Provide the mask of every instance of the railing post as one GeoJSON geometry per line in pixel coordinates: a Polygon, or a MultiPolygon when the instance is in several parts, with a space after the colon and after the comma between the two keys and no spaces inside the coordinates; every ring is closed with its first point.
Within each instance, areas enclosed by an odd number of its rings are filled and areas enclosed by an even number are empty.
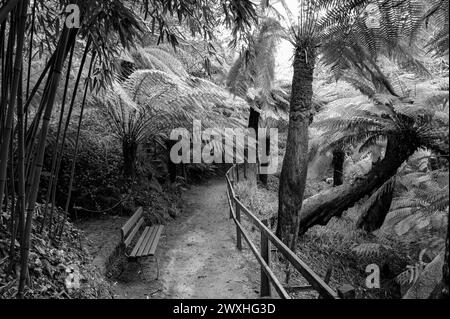
{"type": "Polygon", "coordinates": [[[244,168],[243,172],[244,174],[244,179],[247,179],[247,162],[244,162],[243,166],[244,168]]]}
{"type": "MultiPolygon", "coordinates": [[[[238,226],[236,224],[236,232],[237,246],[238,250],[242,250],[242,235],[238,226]]],[[[240,208],[236,201],[236,206],[235,204],[236,210],[235,209],[236,214],[236,218],[239,223],[241,223],[241,219],[240,208]]]]}
{"type": "Polygon", "coordinates": [[[234,203],[234,199],[232,197],[231,192],[232,191],[228,190],[228,194],[230,198],[230,203],[229,218],[231,219],[233,218],[232,211],[232,207],[234,203]]]}
{"type": "MultiPolygon", "coordinates": [[[[264,260],[269,267],[270,267],[270,250],[269,241],[268,237],[262,229],[261,232],[261,255],[264,260]]],[[[266,275],[261,266],[261,292],[260,290],[261,297],[270,297],[271,295],[271,290],[269,277],[266,275]]],[[[267,221],[263,221],[264,225],[268,225],[267,221]]]]}
{"type": "Polygon", "coordinates": [[[237,163],[235,167],[236,175],[236,180],[238,184],[239,182],[239,164],[237,163]]]}

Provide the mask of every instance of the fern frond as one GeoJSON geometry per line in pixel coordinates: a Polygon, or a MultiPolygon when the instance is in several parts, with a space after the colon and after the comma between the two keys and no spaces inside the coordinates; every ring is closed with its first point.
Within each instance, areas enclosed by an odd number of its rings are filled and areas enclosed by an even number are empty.
{"type": "Polygon", "coordinates": [[[379,257],[384,253],[386,249],[389,249],[389,247],[381,244],[379,243],[362,243],[352,248],[352,251],[358,256],[364,258],[375,258],[379,257]]]}

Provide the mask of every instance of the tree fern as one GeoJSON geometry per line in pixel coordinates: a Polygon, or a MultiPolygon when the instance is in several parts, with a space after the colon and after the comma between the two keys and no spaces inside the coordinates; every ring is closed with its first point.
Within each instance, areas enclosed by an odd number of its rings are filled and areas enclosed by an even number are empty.
{"type": "MultiPolygon", "coordinates": [[[[168,139],[171,130],[178,128],[184,128],[191,132],[194,119],[202,122],[202,129],[211,128],[219,129],[223,128],[244,127],[242,120],[242,113],[247,111],[248,106],[242,99],[234,97],[226,90],[207,80],[188,75],[183,65],[177,58],[165,51],[153,48],[147,48],[134,51],[136,71],[126,79],[114,83],[113,87],[97,100],[101,106],[102,113],[115,137],[120,140],[133,141],[140,144],[150,140],[155,140],[161,144],[168,139]],[[163,61],[171,65],[163,65],[163,61]],[[152,69],[141,69],[147,67],[152,69]]],[[[221,142],[213,147],[222,148],[221,142]]]]}
{"type": "Polygon", "coordinates": [[[410,186],[410,190],[405,193],[401,196],[394,199],[387,220],[388,227],[394,227],[409,217],[408,223],[413,227],[415,223],[440,211],[444,211],[448,209],[449,202],[448,185],[441,186],[436,180],[443,178],[448,178],[448,172],[437,171],[430,172],[414,172],[398,177],[399,183],[404,185],[414,185],[414,189],[410,186]],[[420,184],[411,184],[411,180],[417,183],[418,178],[420,180],[420,184]]]}
{"type": "Polygon", "coordinates": [[[270,106],[276,106],[276,99],[282,100],[285,94],[279,83],[275,83],[275,55],[277,46],[282,38],[286,37],[285,33],[278,21],[272,18],[264,18],[254,33],[248,36],[248,47],[243,50],[232,66],[228,73],[226,83],[229,90],[234,94],[241,97],[246,98],[249,87],[257,91],[260,107],[263,112],[268,112],[270,106]]]}
{"type": "Polygon", "coordinates": [[[134,60],[135,68],[137,69],[152,70],[157,70],[176,76],[183,78],[187,77],[188,75],[182,63],[176,58],[171,54],[160,48],[156,47],[150,47],[144,48],[140,47],[135,49],[130,52],[131,56],[134,60]]]}
{"type": "Polygon", "coordinates": [[[427,11],[423,14],[423,18],[428,26],[430,22],[436,26],[436,30],[434,34],[427,44],[427,48],[429,52],[433,51],[436,56],[448,56],[449,52],[449,0],[434,0],[430,2],[430,6],[427,11]]]}
{"type": "Polygon", "coordinates": [[[424,70],[411,47],[421,25],[421,19],[424,9],[421,2],[416,0],[406,1],[378,1],[370,3],[377,8],[376,18],[378,27],[369,27],[366,22],[369,17],[366,11],[369,1],[348,0],[350,1],[324,1],[320,5],[324,12],[323,16],[317,21],[316,33],[323,52],[323,61],[328,65],[332,66],[331,70],[339,78],[345,71],[354,66],[370,63],[380,56],[387,56],[402,61],[409,61],[416,65],[418,70],[424,70]]]}
{"type": "Polygon", "coordinates": [[[365,151],[372,145],[390,136],[400,135],[409,136],[411,143],[415,143],[417,149],[422,148],[429,148],[440,155],[447,156],[449,151],[448,126],[448,92],[431,92],[417,96],[396,96],[386,92],[381,92],[359,72],[354,72],[352,76],[344,77],[350,80],[351,85],[357,82],[365,84],[356,88],[362,88],[362,92],[367,94],[368,100],[360,99],[350,100],[357,102],[350,104],[348,98],[338,99],[328,104],[325,111],[312,126],[323,130],[327,141],[323,151],[328,150],[335,146],[349,144],[360,145],[360,151],[365,151]],[[332,110],[340,110],[338,113],[332,110]]]}

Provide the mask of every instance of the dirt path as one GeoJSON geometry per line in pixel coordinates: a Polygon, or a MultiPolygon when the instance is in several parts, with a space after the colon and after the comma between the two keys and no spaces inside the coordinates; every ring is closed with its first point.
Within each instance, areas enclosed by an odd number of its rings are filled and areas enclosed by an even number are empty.
{"type": "Polygon", "coordinates": [[[115,285],[115,293],[117,298],[258,298],[259,290],[259,268],[256,261],[252,260],[250,255],[239,253],[235,247],[235,229],[228,217],[229,212],[226,197],[226,185],[224,179],[215,179],[199,186],[194,186],[183,194],[184,206],[183,215],[166,227],[157,252],[160,266],[160,279],[156,280],[156,264],[149,258],[142,262],[142,273],[138,274],[140,269],[138,265],[128,264],[127,269],[115,285]]]}

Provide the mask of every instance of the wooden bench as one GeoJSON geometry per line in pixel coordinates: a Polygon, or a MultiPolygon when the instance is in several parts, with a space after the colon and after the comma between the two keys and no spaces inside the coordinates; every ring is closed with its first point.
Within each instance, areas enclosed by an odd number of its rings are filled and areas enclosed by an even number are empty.
{"type": "Polygon", "coordinates": [[[136,211],[121,229],[122,240],[125,250],[125,254],[128,259],[138,261],[139,258],[151,256],[155,257],[157,268],[157,279],[159,279],[159,267],[158,260],[155,254],[164,226],[162,225],[145,226],[142,207],[139,207],[136,211]],[[134,240],[139,232],[141,234],[135,245],[131,249],[131,244],[136,240],[134,240]],[[143,228],[143,231],[139,231],[143,228]]]}

